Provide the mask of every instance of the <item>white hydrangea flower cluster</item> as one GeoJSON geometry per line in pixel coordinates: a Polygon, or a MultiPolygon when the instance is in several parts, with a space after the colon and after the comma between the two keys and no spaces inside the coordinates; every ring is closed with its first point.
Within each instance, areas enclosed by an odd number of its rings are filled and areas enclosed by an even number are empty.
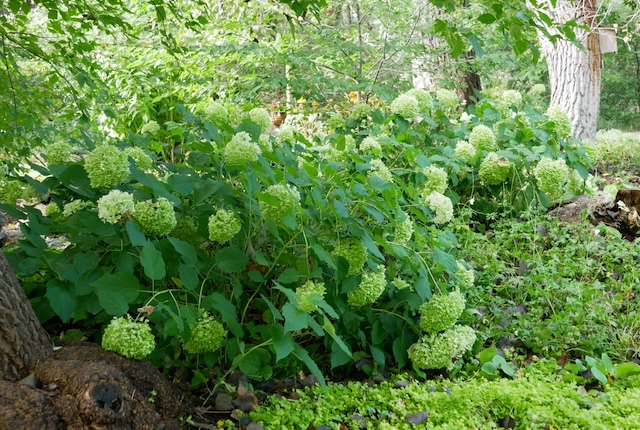
{"type": "Polygon", "coordinates": [[[338,257],[342,257],[349,263],[348,276],[350,276],[359,273],[366,262],[368,258],[367,250],[364,244],[355,238],[341,241],[337,244],[331,255],[335,259],[338,257]]]}
{"type": "Polygon", "coordinates": [[[408,214],[404,213],[405,217],[404,221],[400,223],[397,223],[394,232],[394,242],[399,245],[403,246],[407,244],[411,239],[413,235],[414,229],[413,221],[408,214]]]}
{"type": "Polygon", "coordinates": [[[499,96],[499,101],[501,105],[507,108],[513,107],[520,108],[522,104],[523,100],[522,95],[519,91],[515,90],[506,90],[499,96]]]}
{"type": "Polygon", "coordinates": [[[546,90],[546,88],[544,84],[534,84],[530,89],[528,93],[530,95],[535,96],[539,96],[545,94],[546,90]]]}
{"type": "Polygon", "coordinates": [[[402,94],[395,99],[390,105],[389,108],[392,114],[398,115],[408,120],[411,120],[417,117],[420,112],[419,104],[417,100],[414,96],[406,94],[402,94]]]}
{"type": "Polygon", "coordinates": [[[460,105],[460,100],[457,94],[453,91],[445,89],[438,89],[436,92],[436,100],[441,104],[441,109],[447,116],[452,117],[457,110],[460,105]]]}
{"type": "Polygon", "coordinates": [[[420,310],[420,328],[427,333],[436,333],[452,327],[458,320],[465,308],[465,299],[458,290],[454,290],[447,294],[436,295],[421,305],[420,310]]]}
{"type": "Polygon", "coordinates": [[[160,126],[159,125],[156,121],[152,120],[151,120],[142,125],[140,132],[142,134],[154,135],[160,130],[160,126]]]}
{"type": "Polygon", "coordinates": [[[242,222],[233,212],[222,209],[218,209],[215,214],[210,216],[208,222],[209,239],[214,242],[221,243],[225,243],[229,241],[239,233],[242,227],[242,222]]]}
{"type": "Polygon", "coordinates": [[[347,293],[347,302],[354,307],[362,307],[371,305],[380,297],[385,290],[387,285],[386,276],[386,267],[378,264],[377,271],[367,271],[362,274],[362,279],[358,287],[354,290],[347,293]]]}
{"type": "Polygon", "coordinates": [[[277,200],[277,204],[261,200],[259,202],[260,210],[263,218],[271,220],[278,223],[282,217],[290,211],[294,211],[299,207],[301,199],[300,194],[296,188],[289,185],[276,184],[266,188],[264,192],[277,200]]]}
{"type": "Polygon", "coordinates": [[[73,153],[74,147],[70,143],[63,141],[58,142],[47,145],[44,149],[44,153],[47,159],[49,165],[61,165],[69,162],[71,157],[73,153]]]}
{"type": "Polygon", "coordinates": [[[406,95],[413,96],[417,100],[420,112],[425,114],[431,112],[433,105],[433,100],[431,95],[427,90],[417,88],[413,88],[405,93],[406,95]]]}
{"type": "Polygon", "coordinates": [[[126,154],[114,146],[108,145],[99,145],[87,155],[84,161],[84,167],[88,175],[90,182],[92,188],[98,188],[107,187],[120,184],[127,178],[130,173],[129,161],[126,154]]]}
{"type": "Polygon", "coordinates": [[[561,137],[566,138],[571,134],[572,126],[571,121],[567,113],[564,109],[559,106],[550,106],[547,110],[545,114],[549,119],[550,122],[554,124],[555,130],[561,137]]]}
{"type": "Polygon", "coordinates": [[[267,133],[262,133],[259,137],[258,144],[261,149],[262,153],[269,153],[273,152],[273,143],[271,139],[271,136],[267,133]]]}
{"type": "Polygon", "coordinates": [[[221,347],[223,342],[227,335],[227,332],[222,324],[214,319],[210,314],[204,312],[196,325],[190,327],[191,336],[187,342],[183,344],[184,351],[194,354],[218,351],[221,347]]]}
{"type": "Polygon", "coordinates": [[[373,108],[369,104],[365,103],[360,103],[355,105],[352,109],[350,117],[357,121],[367,120],[373,113],[373,108]]]}
{"type": "Polygon", "coordinates": [[[569,169],[564,159],[552,159],[548,157],[543,157],[536,165],[533,170],[534,177],[536,178],[539,188],[548,196],[554,199],[558,198],[564,193],[566,184],[569,179],[569,169]]]}
{"type": "Polygon", "coordinates": [[[123,152],[127,157],[131,157],[134,161],[139,169],[143,171],[148,171],[152,169],[152,164],[153,162],[151,158],[142,148],[136,147],[126,147],[123,152]]]}
{"type": "Polygon", "coordinates": [[[422,172],[426,178],[426,182],[422,188],[422,192],[423,196],[427,196],[433,193],[444,193],[448,186],[449,177],[445,170],[441,168],[432,165],[423,169],[422,172]]]}
{"type": "Polygon", "coordinates": [[[309,280],[296,289],[296,301],[299,309],[310,314],[317,309],[317,301],[323,299],[326,291],[324,283],[309,280]]]}
{"type": "Polygon", "coordinates": [[[137,322],[132,321],[131,317],[128,314],[127,317],[114,317],[104,332],[101,345],[104,350],[115,352],[128,358],[142,359],[151,353],[155,348],[155,339],[152,333],[149,324],[144,320],[137,322]]]}
{"type": "Polygon", "coordinates": [[[68,217],[75,213],[85,209],[93,208],[94,206],[93,202],[89,201],[78,200],[74,200],[64,205],[62,213],[63,217],[68,217]]]}
{"type": "Polygon", "coordinates": [[[477,152],[477,148],[467,141],[458,141],[455,148],[454,152],[456,156],[462,160],[462,161],[467,162],[473,158],[477,152]]]}
{"type": "Polygon", "coordinates": [[[263,131],[268,130],[271,124],[271,119],[268,111],[263,108],[257,107],[252,109],[246,113],[245,118],[257,125],[261,126],[263,131]]]}
{"type": "Polygon", "coordinates": [[[55,202],[52,202],[46,206],[45,209],[45,216],[50,217],[55,214],[57,214],[61,213],[61,209],[60,208],[55,202]]]}
{"type": "Polygon", "coordinates": [[[230,165],[243,165],[248,163],[257,161],[259,155],[261,155],[262,151],[259,145],[251,140],[251,136],[245,132],[240,132],[235,134],[229,143],[222,149],[222,155],[226,163],[230,165]]]}
{"type": "Polygon", "coordinates": [[[432,221],[437,224],[445,224],[452,220],[453,214],[453,205],[451,200],[447,197],[440,193],[435,192],[425,196],[423,194],[423,202],[435,215],[432,221]]]}
{"type": "Polygon", "coordinates": [[[470,327],[457,325],[441,333],[428,335],[424,337],[418,342],[412,345],[408,350],[408,355],[416,367],[422,369],[451,369],[455,361],[459,358],[467,351],[471,349],[476,340],[476,332],[470,327]]]}
{"type": "Polygon", "coordinates": [[[468,142],[476,148],[476,149],[484,151],[496,151],[498,147],[495,134],[490,128],[483,124],[479,124],[474,127],[471,132],[469,136],[468,142]]]}
{"type": "Polygon", "coordinates": [[[171,232],[176,225],[177,221],[175,215],[173,205],[167,198],[161,197],[154,203],[150,200],[136,203],[133,218],[140,230],[149,235],[163,236],[171,232]]]}
{"type": "Polygon", "coordinates": [[[468,269],[461,263],[463,262],[458,261],[457,265],[459,270],[455,273],[461,280],[463,285],[466,287],[473,287],[475,280],[475,273],[473,269],[468,269]]]}
{"type": "Polygon", "coordinates": [[[335,131],[344,128],[345,124],[345,120],[341,113],[333,113],[326,121],[326,125],[331,131],[335,131]]]}
{"type": "Polygon", "coordinates": [[[97,202],[99,218],[104,222],[111,224],[115,224],[124,218],[132,215],[135,211],[135,205],[133,195],[129,193],[118,190],[113,190],[101,197],[97,202]]]}
{"type": "Polygon", "coordinates": [[[229,113],[225,106],[218,102],[214,102],[208,104],[204,106],[203,111],[207,118],[211,120],[213,123],[218,124],[226,123],[229,117],[229,113]]]}
{"type": "Polygon", "coordinates": [[[381,145],[376,138],[369,136],[364,138],[360,144],[359,149],[360,153],[364,155],[379,155],[382,151],[381,145]]]}
{"type": "Polygon", "coordinates": [[[396,289],[401,290],[405,289],[410,288],[410,285],[404,278],[397,276],[391,283],[396,289]]]}
{"type": "Polygon", "coordinates": [[[390,183],[394,181],[392,173],[390,171],[383,161],[379,159],[375,159],[368,162],[371,168],[368,172],[369,176],[374,176],[382,179],[390,183]]]}
{"type": "Polygon", "coordinates": [[[479,168],[479,174],[482,182],[488,185],[498,185],[504,183],[508,178],[512,170],[513,164],[504,157],[500,157],[494,152],[490,152],[482,161],[479,168]]]}
{"type": "Polygon", "coordinates": [[[281,147],[285,143],[290,144],[294,144],[296,141],[294,131],[295,133],[295,128],[288,125],[284,125],[278,128],[278,133],[276,136],[276,146],[281,147]]]}

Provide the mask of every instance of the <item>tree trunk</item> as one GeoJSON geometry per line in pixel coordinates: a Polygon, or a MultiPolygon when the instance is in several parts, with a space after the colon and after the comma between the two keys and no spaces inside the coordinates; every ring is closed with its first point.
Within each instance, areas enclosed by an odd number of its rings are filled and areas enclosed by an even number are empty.
{"type": "Polygon", "coordinates": [[[35,367],[36,363],[48,357],[52,350],[47,334],[41,326],[21,286],[2,252],[0,250],[0,380],[15,381],[25,376],[35,367]]]}
{"type": "Polygon", "coordinates": [[[558,41],[554,44],[541,34],[539,38],[542,50],[547,60],[551,89],[551,105],[560,106],[567,112],[572,122],[572,136],[580,139],[595,140],[600,101],[602,56],[600,51],[599,38],[597,31],[596,12],[596,0],[582,0],[578,1],[558,0],[556,6],[556,22],[565,23],[573,19],[579,24],[587,26],[591,31],[586,31],[579,28],[575,29],[577,39],[583,44],[582,48],[563,40],[558,41]]]}

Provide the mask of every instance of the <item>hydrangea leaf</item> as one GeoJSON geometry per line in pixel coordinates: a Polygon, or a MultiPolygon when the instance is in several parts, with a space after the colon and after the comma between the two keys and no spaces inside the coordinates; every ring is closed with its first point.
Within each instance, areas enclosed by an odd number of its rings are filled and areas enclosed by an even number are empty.
{"type": "Polygon", "coordinates": [[[131,274],[123,273],[117,273],[115,274],[109,274],[104,276],[97,281],[93,283],[100,304],[107,314],[117,316],[123,315],[129,310],[129,304],[133,303],[139,295],[141,287],[137,278],[131,274]]]}
{"type": "Polygon", "coordinates": [[[63,322],[67,322],[72,315],[77,305],[77,300],[74,286],[58,279],[51,279],[47,284],[47,289],[46,296],[50,303],[51,307],[63,322]]]}
{"type": "Polygon", "coordinates": [[[221,271],[228,273],[233,273],[241,271],[246,267],[249,262],[249,257],[237,247],[225,247],[217,252],[215,256],[215,261],[221,271]]]}
{"type": "Polygon", "coordinates": [[[160,280],[164,278],[166,274],[166,267],[161,252],[157,250],[153,242],[147,242],[143,247],[140,256],[140,261],[146,276],[153,280],[160,280]]]}

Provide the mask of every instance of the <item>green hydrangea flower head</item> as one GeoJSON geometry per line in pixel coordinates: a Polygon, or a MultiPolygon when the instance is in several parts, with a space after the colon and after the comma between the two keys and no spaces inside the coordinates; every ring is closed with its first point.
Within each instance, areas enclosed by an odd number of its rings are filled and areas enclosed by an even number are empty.
{"type": "Polygon", "coordinates": [[[223,148],[222,153],[223,158],[228,165],[244,165],[251,162],[255,162],[258,160],[258,156],[261,155],[262,151],[259,145],[251,140],[251,136],[245,132],[240,132],[235,134],[229,143],[223,148]]]}
{"type": "Polygon", "coordinates": [[[382,179],[390,183],[393,183],[393,175],[383,161],[379,159],[375,159],[368,162],[371,168],[368,172],[369,176],[374,176],[382,179]]]}
{"type": "Polygon", "coordinates": [[[214,319],[210,314],[204,312],[199,320],[194,326],[190,326],[191,335],[188,341],[183,344],[184,351],[194,354],[218,351],[221,347],[223,342],[227,335],[227,332],[222,324],[214,319]]]}
{"type": "Polygon", "coordinates": [[[566,138],[571,134],[572,126],[571,121],[567,113],[564,109],[559,106],[550,106],[547,110],[545,114],[548,117],[550,122],[553,123],[555,130],[561,137],[566,138]]]}
{"type": "Polygon", "coordinates": [[[453,290],[448,294],[435,295],[420,306],[420,326],[423,331],[427,333],[436,333],[447,329],[453,326],[457,321],[465,309],[465,300],[461,293],[457,290],[453,290]]]}
{"type": "Polygon", "coordinates": [[[508,178],[512,170],[513,164],[504,157],[500,157],[494,152],[490,152],[482,161],[479,168],[479,174],[483,183],[487,185],[498,185],[504,183],[508,178]]]}
{"type": "Polygon", "coordinates": [[[420,113],[426,114],[432,111],[433,105],[433,99],[430,93],[426,90],[417,88],[413,88],[405,93],[407,95],[412,96],[417,100],[419,108],[420,113]]]}
{"type": "Polygon", "coordinates": [[[436,92],[436,99],[440,104],[440,109],[448,116],[452,116],[457,110],[460,105],[460,100],[457,94],[453,91],[446,89],[438,89],[436,92]]]}
{"type": "Polygon", "coordinates": [[[568,192],[574,195],[581,195],[586,192],[589,195],[588,189],[589,183],[586,181],[584,179],[576,169],[571,169],[568,175],[566,189],[567,187],[568,192]]]}
{"type": "Polygon", "coordinates": [[[290,126],[282,125],[284,126],[279,127],[277,136],[276,137],[276,141],[281,147],[283,143],[294,144],[296,141],[294,132],[296,132],[294,128],[290,126]]]}
{"type": "Polygon", "coordinates": [[[529,95],[534,96],[538,96],[542,95],[546,93],[546,88],[544,84],[534,84],[530,89],[528,93],[529,95]]]}
{"type": "Polygon", "coordinates": [[[435,192],[438,193],[444,193],[448,186],[449,177],[445,170],[441,168],[432,165],[423,169],[422,172],[426,178],[426,182],[423,187],[422,192],[425,196],[435,192]]]}
{"type": "Polygon", "coordinates": [[[396,289],[401,290],[405,289],[410,288],[410,285],[404,278],[397,276],[391,283],[396,289]]]}
{"type": "Polygon", "coordinates": [[[46,206],[45,209],[45,216],[50,217],[56,214],[60,214],[61,213],[61,209],[60,208],[55,202],[52,202],[46,206]]]}
{"type": "Polygon", "coordinates": [[[94,207],[94,203],[90,201],[74,200],[64,205],[62,213],[63,217],[68,217],[84,209],[89,209],[94,207]]]}
{"type": "Polygon", "coordinates": [[[23,183],[17,180],[4,179],[0,178],[0,203],[4,203],[9,205],[14,206],[18,200],[22,198],[25,190],[23,183]]]}
{"type": "Polygon", "coordinates": [[[48,165],[60,165],[68,163],[73,153],[74,147],[70,143],[63,141],[58,142],[47,145],[44,149],[44,153],[48,161],[48,165]]]}
{"type": "Polygon", "coordinates": [[[379,155],[382,151],[381,145],[376,138],[369,136],[364,138],[360,144],[359,149],[360,153],[364,155],[379,155]]]}
{"type": "Polygon", "coordinates": [[[338,113],[333,113],[327,120],[326,124],[328,128],[332,131],[335,131],[344,128],[345,124],[345,120],[342,114],[338,113]]]}
{"type": "Polygon", "coordinates": [[[358,287],[354,290],[347,293],[347,302],[354,307],[362,307],[371,305],[380,297],[385,290],[387,285],[386,276],[386,269],[383,265],[379,265],[376,271],[367,271],[362,274],[362,279],[358,287]]]}
{"type": "Polygon", "coordinates": [[[299,309],[310,314],[317,309],[317,301],[323,299],[326,291],[324,283],[309,280],[296,289],[296,301],[299,309]]]}
{"type": "Polygon", "coordinates": [[[273,152],[273,143],[271,139],[271,136],[267,133],[262,133],[259,137],[258,145],[263,153],[269,153],[273,152]]]}
{"type": "Polygon", "coordinates": [[[257,125],[261,126],[263,131],[268,130],[271,124],[271,119],[269,113],[266,109],[257,107],[252,109],[246,114],[246,118],[250,121],[257,125]]]}
{"type": "Polygon", "coordinates": [[[545,194],[554,199],[558,198],[564,193],[566,184],[569,178],[569,169],[564,159],[552,159],[547,157],[543,157],[534,168],[533,171],[534,176],[537,180],[538,186],[545,194]]]}
{"type": "Polygon", "coordinates": [[[365,120],[373,114],[373,108],[369,104],[365,103],[361,103],[355,105],[352,109],[350,117],[356,121],[360,121],[365,120]]]}
{"type": "Polygon", "coordinates": [[[476,149],[484,151],[496,151],[498,147],[495,134],[490,128],[483,124],[479,124],[474,127],[471,132],[469,136],[468,142],[476,148],[476,149]]]}
{"type": "Polygon", "coordinates": [[[449,198],[440,193],[435,192],[430,194],[422,196],[423,200],[423,204],[427,206],[434,214],[433,222],[437,224],[445,224],[452,220],[453,214],[453,204],[449,198]]]}
{"type": "Polygon", "coordinates": [[[229,113],[225,106],[218,102],[213,102],[205,106],[203,110],[205,115],[209,119],[215,124],[223,124],[228,122],[229,117],[229,113]]]}
{"type": "Polygon", "coordinates": [[[296,188],[289,185],[276,184],[266,188],[264,192],[277,200],[277,204],[269,201],[261,200],[259,202],[260,210],[263,218],[276,222],[280,222],[281,218],[286,214],[299,208],[301,197],[296,188]]]}
{"type": "Polygon", "coordinates": [[[91,152],[86,157],[84,161],[84,167],[88,175],[90,182],[92,188],[99,188],[108,187],[120,184],[127,178],[130,173],[129,162],[126,154],[114,146],[108,145],[99,145],[91,152]]]}
{"type": "Polygon", "coordinates": [[[115,224],[121,220],[126,216],[132,215],[135,211],[135,204],[132,194],[118,190],[111,190],[108,194],[101,197],[97,202],[99,218],[104,222],[111,224],[115,224]]]}
{"type": "Polygon", "coordinates": [[[416,118],[420,112],[419,104],[417,100],[414,96],[406,94],[402,94],[395,99],[391,104],[389,108],[392,114],[395,114],[409,120],[416,118]]]}
{"type": "Polygon", "coordinates": [[[458,141],[454,150],[454,154],[463,161],[466,162],[474,158],[477,152],[477,148],[467,141],[458,141]]]}
{"type": "Polygon", "coordinates": [[[584,149],[589,160],[594,164],[598,162],[600,156],[597,144],[593,141],[587,140],[583,140],[582,142],[582,146],[584,149]]]}
{"type": "Polygon", "coordinates": [[[143,171],[148,171],[152,169],[153,161],[149,155],[141,148],[137,147],[128,147],[123,150],[126,157],[132,158],[139,169],[143,171]]]}
{"type": "Polygon", "coordinates": [[[239,233],[242,227],[242,222],[233,212],[222,209],[218,209],[215,214],[211,215],[208,222],[209,239],[214,242],[221,243],[225,243],[229,241],[239,233]]]}
{"type": "Polygon", "coordinates": [[[431,369],[451,369],[458,358],[471,349],[476,340],[476,332],[470,327],[457,325],[442,333],[429,335],[424,337],[419,341],[411,346],[407,351],[410,359],[417,368],[426,370],[431,369]]]}
{"type": "Polygon", "coordinates": [[[523,100],[522,95],[519,91],[515,90],[506,90],[500,95],[499,99],[500,103],[507,108],[512,107],[520,108],[522,104],[523,100]]]}
{"type": "Polygon", "coordinates": [[[144,320],[137,322],[132,321],[131,317],[128,314],[127,317],[114,317],[104,332],[102,340],[102,349],[115,352],[128,358],[142,359],[151,353],[155,348],[155,339],[152,333],[149,324],[144,320]]]}
{"type": "Polygon", "coordinates": [[[149,235],[156,236],[163,236],[170,233],[176,225],[177,221],[175,215],[173,205],[167,198],[161,197],[154,203],[150,200],[136,203],[133,218],[140,230],[149,235]]]}
{"type": "Polygon", "coordinates": [[[403,246],[407,244],[411,239],[413,235],[414,229],[413,221],[408,214],[404,213],[405,217],[404,221],[396,224],[394,232],[394,243],[403,246]]]}
{"type": "Polygon", "coordinates": [[[151,120],[142,125],[140,132],[141,134],[154,135],[160,131],[160,127],[159,125],[156,121],[152,120],[151,120]]]}
{"type": "Polygon", "coordinates": [[[473,287],[475,280],[475,273],[472,269],[468,268],[459,261],[457,264],[459,270],[455,273],[461,280],[463,285],[468,288],[473,287]]]}
{"type": "Polygon", "coordinates": [[[348,276],[349,276],[359,273],[366,262],[368,258],[368,253],[364,244],[356,238],[341,241],[336,246],[331,255],[335,259],[338,257],[342,257],[349,263],[348,276]]]}

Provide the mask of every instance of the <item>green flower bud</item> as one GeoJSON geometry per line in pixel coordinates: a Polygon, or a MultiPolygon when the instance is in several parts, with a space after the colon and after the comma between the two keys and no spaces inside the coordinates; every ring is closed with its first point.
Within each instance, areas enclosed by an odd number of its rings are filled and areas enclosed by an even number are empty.
{"type": "Polygon", "coordinates": [[[492,130],[488,127],[482,124],[479,124],[473,128],[470,134],[468,139],[469,143],[473,145],[476,149],[484,151],[496,151],[498,148],[496,138],[492,130]]]}
{"type": "Polygon", "coordinates": [[[47,145],[45,148],[44,152],[47,159],[49,165],[61,165],[69,162],[74,148],[70,143],[66,142],[58,142],[47,145]]]}
{"type": "Polygon", "coordinates": [[[132,321],[130,316],[125,317],[119,317],[112,320],[105,330],[102,340],[102,349],[115,352],[128,358],[141,359],[150,354],[155,348],[155,338],[151,332],[151,328],[146,321],[136,322],[132,321]]]}
{"type": "Polygon", "coordinates": [[[433,100],[430,93],[423,89],[413,88],[405,93],[407,95],[412,96],[417,100],[420,112],[424,114],[430,113],[433,107],[433,100]]]}
{"type": "Polygon", "coordinates": [[[98,201],[98,215],[100,219],[107,223],[114,224],[122,219],[125,215],[129,215],[133,214],[135,210],[135,206],[132,194],[113,189],[110,193],[102,197],[98,201]]]}
{"type": "Polygon", "coordinates": [[[225,243],[229,241],[239,233],[242,227],[242,223],[233,212],[222,209],[218,209],[216,213],[210,216],[208,224],[209,234],[209,239],[214,242],[221,243],[225,243]]]}
{"type": "Polygon", "coordinates": [[[409,120],[413,119],[418,116],[420,112],[419,105],[417,99],[410,95],[404,94],[399,96],[393,101],[389,107],[392,114],[395,114],[409,120]]]}
{"type": "Polygon", "coordinates": [[[358,287],[354,290],[347,293],[347,302],[354,307],[362,307],[372,305],[382,294],[385,291],[387,284],[385,272],[386,272],[384,265],[379,265],[376,272],[368,271],[362,274],[362,279],[358,287]]]}
{"type": "Polygon", "coordinates": [[[235,134],[229,143],[223,148],[222,153],[223,158],[228,165],[243,165],[248,163],[257,161],[262,151],[258,144],[252,141],[250,135],[245,132],[240,132],[235,134]]]}
{"type": "Polygon", "coordinates": [[[191,335],[188,341],[182,345],[184,350],[193,354],[210,352],[214,352],[221,348],[223,342],[227,335],[227,331],[225,330],[223,325],[207,313],[203,313],[202,317],[195,326],[190,326],[191,335]]]}
{"type": "Polygon", "coordinates": [[[367,248],[357,239],[349,239],[340,242],[335,248],[332,253],[332,258],[342,257],[346,259],[349,264],[348,276],[350,276],[360,272],[368,258],[367,248]]]}
{"type": "Polygon", "coordinates": [[[299,206],[301,197],[298,191],[293,187],[287,184],[287,185],[276,184],[266,188],[264,192],[277,200],[277,204],[269,201],[260,200],[259,205],[262,216],[265,219],[271,220],[278,223],[285,214],[295,211],[299,206]]]}
{"type": "Polygon", "coordinates": [[[508,178],[512,170],[513,164],[504,157],[500,157],[494,152],[490,152],[482,161],[479,168],[479,174],[482,182],[488,185],[498,185],[504,183],[508,178]]]}
{"type": "Polygon", "coordinates": [[[566,184],[569,178],[569,169],[564,159],[552,159],[547,157],[543,157],[534,168],[533,173],[537,181],[539,188],[552,199],[557,199],[564,193],[566,184]]]}
{"type": "Polygon", "coordinates": [[[444,193],[448,186],[448,175],[444,169],[440,168],[432,165],[423,169],[422,172],[426,178],[426,182],[422,190],[423,195],[427,196],[433,193],[444,193]]]}
{"type": "Polygon", "coordinates": [[[299,309],[305,312],[310,313],[317,309],[317,301],[323,299],[326,291],[323,282],[316,282],[309,280],[296,289],[296,300],[299,309]]]}
{"type": "Polygon", "coordinates": [[[449,328],[454,325],[461,315],[465,308],[465,299],[458,290],[455,290],[445,295],[438,295],[434,296],[426,302],[421,305],[420,310],[420,326],[422,330],[428,333],[436,333],[449,328]]]}
{"type": "Polygon", "coordinates": [[[245,118],[257,125],[261,126],[263,131],[269,130],[271,123],[271,119],[267,109],[257,107],[252,109],[246,114],[245,118]]]}
{"type": "Polygon", "coordinates": [[[150,200],[136,203],[133,217],[141,231],[149,235],[162,236],[167,234],[173,230],[177,223],[174,210],[173,205],[168,199],[161,197],[154,203],[150,200]]]}
{"type": "Polygon", "coordinates": [[[475,331],[470,327],[457,325],[442,333],[429,335],[424,337],[418,342],[412,345],[407,351],[409,357],[417,368],[424,369],[451,369],[455,361],[465,353],[471,349],[476,340],[476,336],[475,331]]]}
{"type": "Polygon", "coordinates": [[[127,155],[114,146],[106,145],[100,145],[87,155],[84,161],[84,167],[90,180],[91,188],[97,188],[108,187],[120,184],[127,178],[130,173],[127,155]]]}

